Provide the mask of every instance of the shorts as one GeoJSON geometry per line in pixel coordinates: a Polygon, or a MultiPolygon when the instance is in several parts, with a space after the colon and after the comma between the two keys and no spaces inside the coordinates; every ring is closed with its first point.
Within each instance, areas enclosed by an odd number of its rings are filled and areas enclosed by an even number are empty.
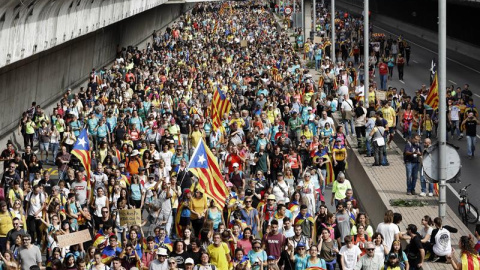
{"type": "Polygon", "coordinates": [[[48,151],[49,149],[49,142],[45,142],[47,143],[41,143],[39,144],[41,152],[42,151],[48,151]]]}
{"type": "Polygon", "coordinates": [[[393,135],[394,133],[395,135],[395,127],[389,127],[388,130],[389,134],[393,135]]]}

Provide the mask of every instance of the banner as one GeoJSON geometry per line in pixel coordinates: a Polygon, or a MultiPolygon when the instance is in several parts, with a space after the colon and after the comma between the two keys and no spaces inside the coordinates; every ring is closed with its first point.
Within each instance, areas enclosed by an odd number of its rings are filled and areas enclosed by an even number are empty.
{"type": "Polygon", "coordinates": [[[122,209],[124,210],[119,210],[120,220],[120,226],[124,226],[126,224],[131,225],[138,224],[136,225],[141,225],[142,221],[141,209],[122,209]]]}
{"type": "Polygon", "coordinates": [[[57,235],[58,245],[61,248],[77,244],[86,242],[91,240],[92,239],[88,229],[72,233],[61,235],[57,235]]]}

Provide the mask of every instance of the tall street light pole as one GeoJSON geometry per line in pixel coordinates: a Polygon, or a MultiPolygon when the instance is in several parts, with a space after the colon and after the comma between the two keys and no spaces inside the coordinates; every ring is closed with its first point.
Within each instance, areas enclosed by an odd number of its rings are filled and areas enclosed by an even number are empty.
{"type": "Polygon", "coordinates": [[[331,59],[333,64],[337,63],[336,62],[335,55],[335,29],[336,31],[335,22],[335,0],[331,0],[331,59]]]}
{"type": "Polygon", "coordinates": [[[437,68],[438,74],[439,109],[439,119],[443,119],[439,123],[439,149],[438,153],[439,155],[438,159],[439,161],[438,165],[439,177],[439,217],[444,220],[446,216],[446,184],[447,168],[446,153],[447,149],[446,140],[446,123],[445,119],[447,119],[446,110],[446,56],[446,32],[447,22],[446,11],[447,13],[446,4],[446,0],[439,0],[439,5],[438,9],[439,13],[438,36],[438,64],[437,68]]]}
{"type": "Polygon", "coordinates": [[[364,0],[364,40],[363,38],[364,46],[364,53],[363,51],[364,57],[363,61],[364,63],[364,96],[365,100],[364,102],[364,106],[368,107],[369,105],[368,95],[369,89],[369,0],[364,0]]]}

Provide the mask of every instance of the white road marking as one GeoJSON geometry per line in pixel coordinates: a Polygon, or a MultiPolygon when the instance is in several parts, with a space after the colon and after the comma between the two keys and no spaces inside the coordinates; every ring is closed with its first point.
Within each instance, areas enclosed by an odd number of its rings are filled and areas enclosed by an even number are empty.
{"type": "Polygon", "coordinates": [[[419,63],[415,60],[413,60],[411,61],[418,64],[419,63]]]}
{"type": "Polygon", "coordinates": [[[479,138],[480,138],[480,135],[475,135],[479,138]]]}
{"type": "MultiPolygon", "coordinates": [[[[480,74],[480,71],[466,65],[450,58],[448,56],[447,59],[448,60],[459,65],[468,69],[479,74],[480,74]]],[[[438,52],[431,50],[416,43],[410,40],[408,40],[410,43],[415,45],[421,48],[437,55],[438,55],[438,52]]],[[[395,34],[380,27],[376,26],[374,26],[392,35],[397,36],[399,36],[395,34]]],[[[411,61],[415,62],[414,60],[411,61]]]]}
{"type": "Polygon", "coordinates": [[[476,94],[474,94],[475,96],[480,97],[480,95],[476,94]]]}
{"type": "Polygon", "coordinates": [[[455,85],[457,84],[457,83],[451,80],[449,80],[449,82],[455,85]]]}
{"type": "Polygon", "coordinates": [[[402,80],[398,80],[403,84],[404,84],[406,83],[402,80]]]}

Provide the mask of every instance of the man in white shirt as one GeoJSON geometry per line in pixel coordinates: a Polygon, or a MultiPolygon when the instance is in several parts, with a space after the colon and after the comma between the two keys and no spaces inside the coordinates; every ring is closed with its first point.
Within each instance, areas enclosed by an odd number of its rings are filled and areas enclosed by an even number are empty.
{"type": "Polygon", "coordinates": [[[334,122],[332,118],[328,116],[326,111],[323,111],[322,113],[322,117],[319,121],[319,129],[323,129],[325,125],[325,123],[329,123],[332,128],[334,128],[334,122]]]}
{"type": "Polygon", "coordinates": [[[344,121],[345,134],[348,135],[349,133],[348,129],[350,125],[350,129],[353,136],[355,134],[354,129],[353,112],[354,110],[353,101],[350,99],[348,94],[347,94],[345,95],[344,96],[344,100],[341,104],[341,108],[342,114],[344,117],[344,121]]]}
{"type": "Polygon", "coordinates": [[[362,252],[358,246],[353,244],[352,240],[352,236],[348,235],[344,237],[345,245],[341,247],[339,253],[341,257],[341,268],[345,270],[354,270],[356,267],[356,265],[360,258],[360,255],[362,252]]]}
{"type": "MultiPolygon", "coordinates": [[[[168,262],[166,259],[168,255],[167,254],[167,250],[163,248],[159,248],[157,251],[157,259],[152,261],[149,266],[149,270],[168,270],[169,268],[168,262]]],[[[173,258],[173,262],[175,259],[176,258],[173,258]]]]}
{"type": "Polygon", "coordinates": [[[96,170],[92,175],[92,179],[94,184],[93,191],[94,191],[94,195],[97,196],[97,190],[100,186],[101,187],[105,190],[106,190],[106,185],[108,185],[108,178],[104,171],[103,165],[100,163],[99,163],[96,170]]]}

